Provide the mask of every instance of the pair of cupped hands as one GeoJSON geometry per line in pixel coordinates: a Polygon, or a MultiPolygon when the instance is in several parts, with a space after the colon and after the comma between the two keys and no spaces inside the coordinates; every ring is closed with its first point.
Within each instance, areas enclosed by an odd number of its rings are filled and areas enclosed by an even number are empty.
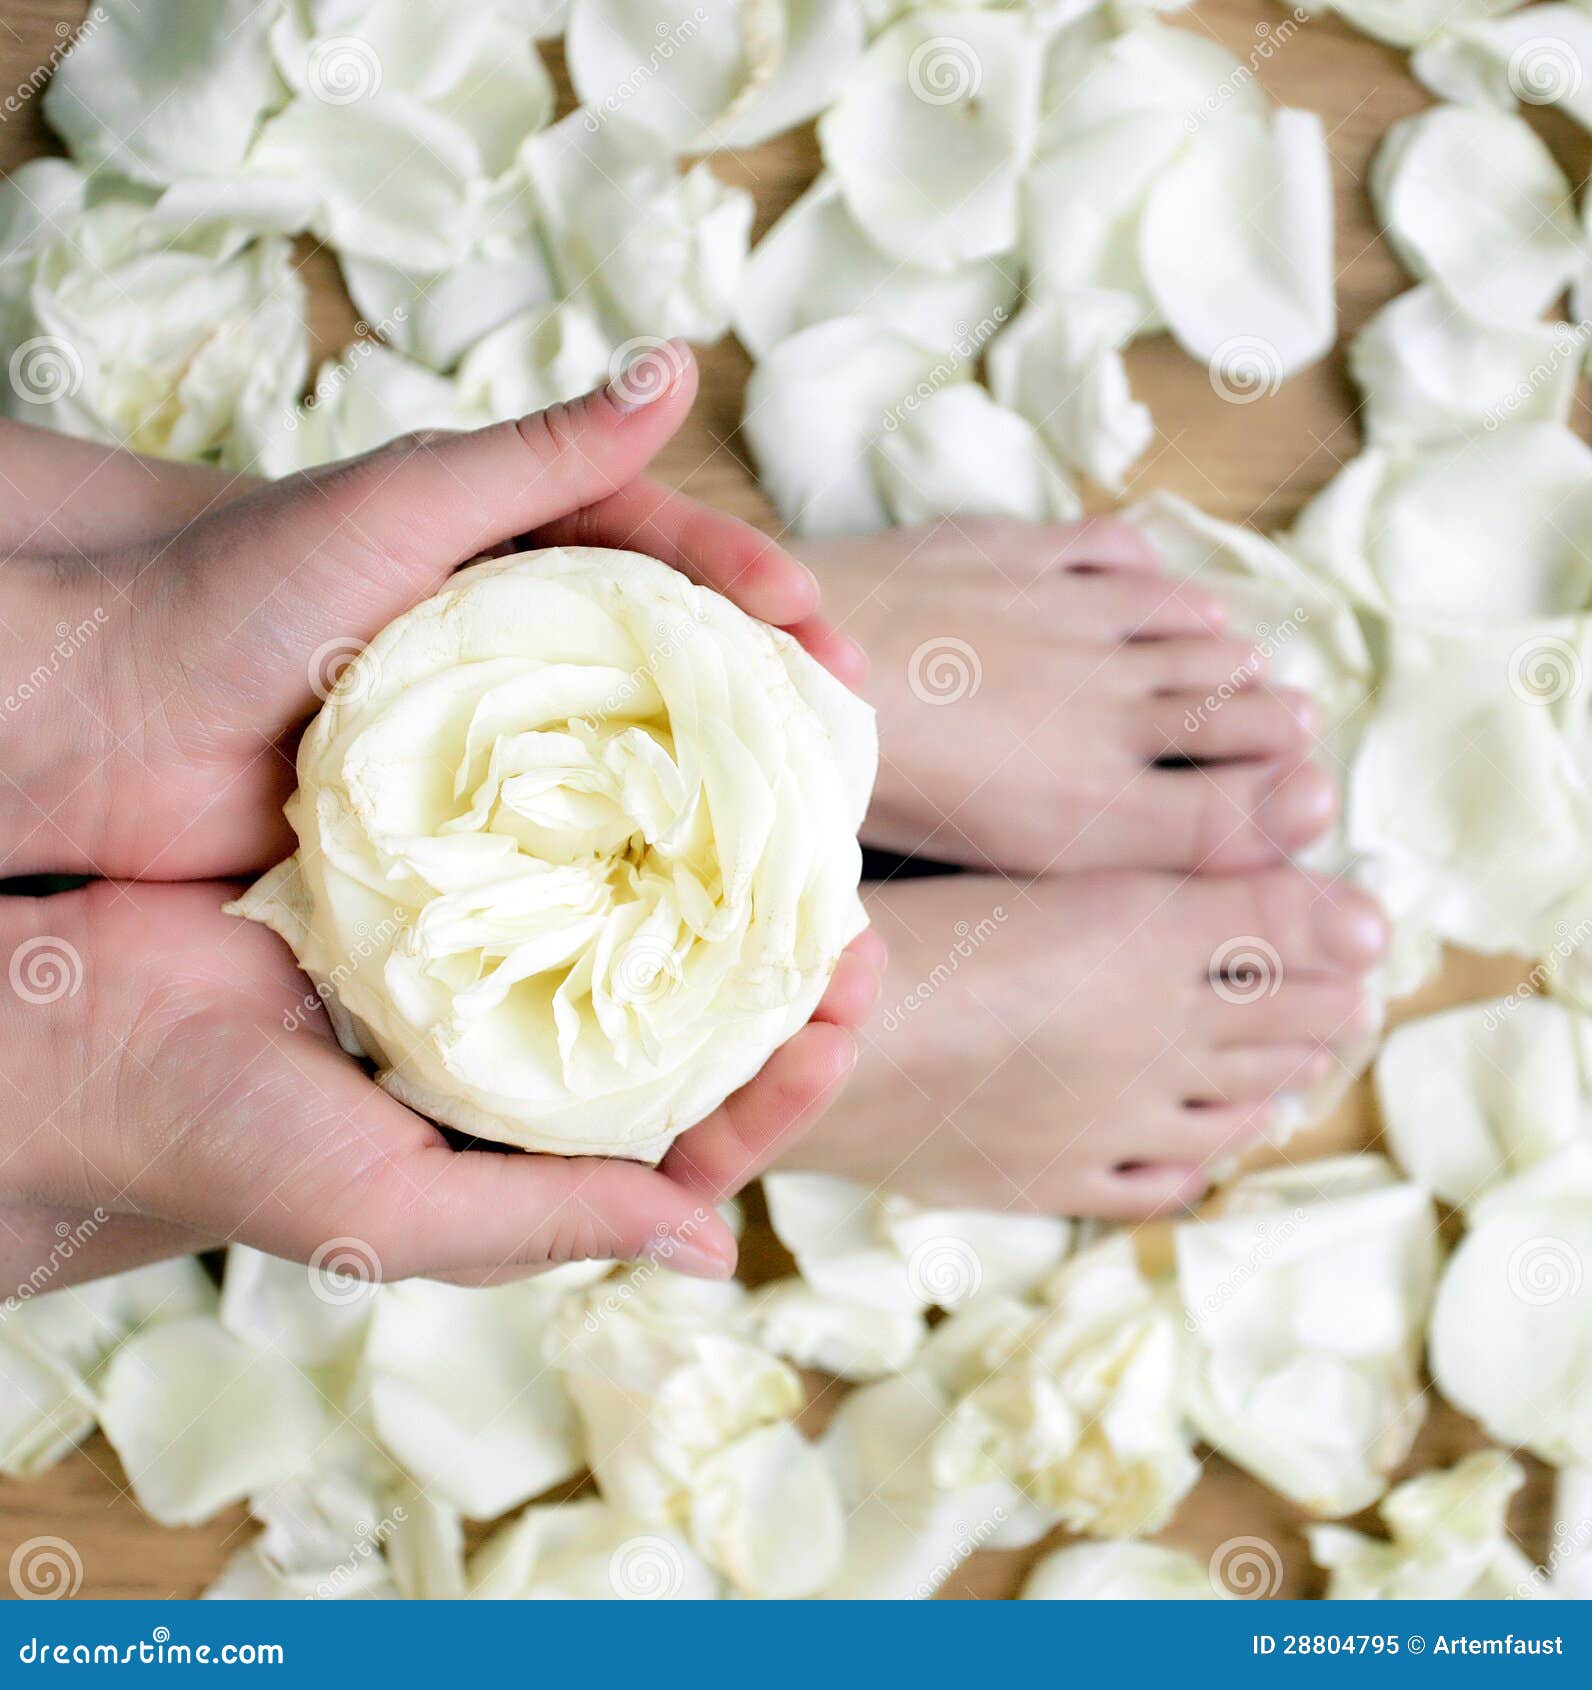
{"type": "Polygon", "coordinates": [[[267,930],[221,914],[237,884],[283,858],[295,845],[280,808],[293,788],[296,737],[324,691],[328,654],[353,650],[471,559],[523,545],[582,544],[646,551],[796,637],[844,682],[861,680],[862,652],[820,617],[813,576],[754,529],[641,478],[690,409],[697,383],[691,356],[679,348],[669,380],[641,404],[623,379],[582,399],[477,433],[406,438],[373,454],[270,485],[201,466],[159,463],[15,424],[0,424],[0,839],[0,878],[43,873],[99,877],[78,891],[0,901],[0,1260],[1,1290],[52,1288],[227,1241],[306,1261],[361,1259],[389,1278],[418,1274],[486,1284],[580,1258],[659,1259],[699,1277],[729,1276],[737,1247],[715,1206],[756,1176],[835,1094],[855,1063],[853,1034],[876,995],[884,947],[867,932],[851,945],[811,1022],[710,1117],[680,1137],[660,1166],[453,1149],[437,1128],[384,1093],[341,1051],[289,951],[267,930]]]}

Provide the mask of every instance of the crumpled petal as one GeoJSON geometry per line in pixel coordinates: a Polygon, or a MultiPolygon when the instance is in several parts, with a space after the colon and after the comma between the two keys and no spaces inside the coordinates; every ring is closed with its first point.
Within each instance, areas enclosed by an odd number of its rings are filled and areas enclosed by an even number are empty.
{"type": "Polygon", "coordinates": [[[1027,18],[1013,12],[935,9],[908,13],[875,39],[818,125],[823,158],[858,223],[878,244],[899,258],[930,269],[943,270],[1013,249],[1018,239],[1019,188],[1036,136],[1042,54],[1041,37],[1027,18]]]}
{"type": "Polygon", "coordinates": [[[1228,1190],[1229,1207],[1220,1218],[1180,1225],[1175,1236],[1178,1278],[1188,1329],[1187,1409],[1203,1437],[1234,1462],[1313,1513],[1353,1514],[1382,1494],[1389,1473],[1404,1459],[1426,1412],[1416,1359],[1436,1271],[1436,1218],[1430,1199],[1417,1185],[1398,1181],[1382,1158],[1364,1154],[1246,1176],[1228,1190]]]}
{"type": "Polygon", "coordinates": [[[1377,1103],[1391,1149],[1409,1175],[1450,1205],[1468,1209],[1501,1181],[1576,1143],[1592,1148],[1592,1025],[1585,1016],[1548,998],[1521,996],[1458,1008],[1404,1024],[1391,1033],[1375,1062],[1377,1103]]]}
{"type": "Polygon", "coordinates": [[[564,1300],[531,1280],[483,1291],[415,1280],[383,1288],[372,1315],[365,1353],[371,1417],[383,1443],[421,1486],[471,1518],[492,1518],[579,1472],[583,1458],[574,1411],[558,1377],[543,1357],[543,1341],[564,1300]]]}
{"type": "Polygon", "coordinates": [[[1464,20],[1484,18],[1507,12],[1523,4],[1525,0],[1306,0],[1306,10],[1334,11],[1357,28],[1374,37],[1397,46],[1414,47],[1464,20]]]}
{"type": "Polygon", "coordinates": [[[1177,159],[1156,177],[1145,200],[1139,242],[1143,279],[1171,333],[1189,354],[1208,363],[1218,388],[1236,383],[1243,394],[1261,382],[1269,392],[1288,376],[1323,356],[1336,339],[1333,249],[1333,206],[1330,170],[1321,120],[1312,112],[1283,110],[1262,117],[1228,116],[1203,128],[1177,159]]]}
{"type": "Polygon", "coordinates": [[[1025,522],[1070,521],[1082,516],[1082,502],[1034,427],[1020,415],[999,405],[982,386],[968,382],[946,386],[890,418],[874,449],[874,471],[879,488],[895,525],[911,525],[945,517],[1002,517],[1025,522]]]}
{"type": "Polygon", "coordinates": [[[678,1532],[627,1515],[595,1497],[528,1509],[493,1535],[472,1558],[469,1569],[469,1595],[479,1599],[515,1600],[716,1599],[722,1594],[718,1579],[678,1532]]]}
{"type": "Polygon", "coordinates": [[[800,1368],[820,1370],[851,1381],[866,1381],[899,1372],[909,1364],[927,1332],[922,1316],[914,1311],[882,1308],[820,1293],[795,1276],[760,1287],[754,1294],[747,1313],[750,1326],[763,1346],[800,1368]]]}
{"type": "Polygon", "coordinates": [[[100,1391],[100,1422],[142,1507],[162,1524],[189,1524],[208,1519],[227,1506],[290,1476],[334,1428],[337,1414],[310,1377],[283,1356],[252,1348],[208,1315],[164,1322],[140,1331],[118,1349],[105,1372],[100,1391]]]}
{"type": "Polygon", "coordinates": [[[747,148],[807,120],[825,107],[863,47],[862,17],[853,0],[574,0],[570,10],[566,47],[571,79],[592,123],[600,123],[621,112],[681,151],[695,153],[718,147],[747,148]]]}
{"type": "Polygon", "coordinates": [[[1436,283],[1428,283],[1402,293],[1369,321],[1349,347],[1350,368],[1363,396],[1362,420],[1367,443],[1377,447],[1420,448],[1519,422],[1567,423],[1585,350],[1585,339],[1567,324],[1534,322],[1490,323],[1477,317],[1436,283]]]}
{"type": "Polygon", "coordinates": [[[1140,312],[1132,294],[1093,289],[1079,289],[1030,299],[1016,319],[991,343],[987,372],[994,398],[1029,419],[1061,461],[1112,491],[1119,491],[1128,472],[1153,439],[1154,427],[1148,407],[1133,399],[1120,351],[1139,328],[1140,312]]]}
{"type": "Polygon", "coordinates": [[[1480,1450],[1443,1470],[1425,1473],[1391,1490],[1378,1509],[1391,1534],[1387,1542],[1338,1526],[1307,1526],[1312,1558],[1332,1573],[1326,1593],[1328,1599],[1439,1599],[1506,1600],[1540,1595],[1530,1562],[1510,1538],[1506,1517],[1510,1499],[1525,1481],[1523,1469],[1500,1450],[1480,1450]]]}
{"type": "Polygon", "coordinates": [[[254,0],[210,0],[199,7],[186,0],[102,0],[55,71],[44,97],[44,115],[76,161],[89,170],[102,169],[143,183],[161,185],[194,175],[225,175],[241,168],[261,118],[285,97],[270,56],[269,34],[274,8],[254,0]]]}
{"type": "Polygon", "coordinates": [[[753,248],[735,302],[735,330],[754,358],[766,358],[781,341],[812,325],[836,317],[869,316],[927,347],[971,358],[1009,316],[1020,286],[1016,266],[1009,258],[983,258],[942,272],[904,263],[872,242],[850,213],[834,177],[823,173],[753,248]]]}
{"type": "Polygon", "coordinates": [[[1499,1443],[1528,1449],[1553,1465],[1592,1465],[1592,1152],[1582,1142],[1494,1187],[1470,1212],[1470,1228],[1456,1250],[1439,1287],[1429,1335],[1430,1366],[1439,1389],[1457,1408],[1476,1417],[1499,1443]]]}
{"type": "Polygon", "coordinates": [[[369,1280],[289,1262],[239,1244],[228,1249],[220,1312],[221,1323],[231,1332],[255,1347],[278,1352],[302,1367],[327,1365],[359,1351],[380,1286],[369,1280]]]}
{"type": "Polygon", "coordinates": [[[1071,1223],[1054,1217],[991,1211],[928,1210],[907,1199],[826,1174],[782,1172],[765,1176],[763,1186],[774,1232],[795,1257],[803,1279],[823,1296],[889,1311],[917,1313],[927,1306],[956,1307],[984,1294],[1020,1294],[1038,1286],[1066,1255],[1071,1235],[1071,1223]]]}
{"type": "Polygon", "coordinates": [[[1137,1600],[1214,1599],[1216,1595],[1208,1569],[1185,1551],[1164,1545],[1129,1542],[1074,1544],[1049,1554],[1032,1569],[1021,1591],[1022,1598],[1045,1600],[1137,1600]]]}
{"type": "Polygon", "coordinates": [[[1503,17],[1460,20],[1422,45],[1412,56],[1411,68],[1418,81],[1441,98],[1458,102],[1490,105],[1513,112],[1520,101],[1533,106],[1557,105],[1583,127],[1592,128],[1592,18],[1584,4],[1558,3],[1531,6],[1503,17]]]}
{"type": "Polygon", "coordinates": [[[1390,128],[1373,161],[1370,186],[1379,219],[1399,259],[1417,279],[1437,281],[1479,317],[1506,322],[1536,319],[1583,268],[1583,244],[1574,214],[1573,189],[1546,147],[1522,118],[1485,109],[1444,104],[1401,121],[1390,128]]]}

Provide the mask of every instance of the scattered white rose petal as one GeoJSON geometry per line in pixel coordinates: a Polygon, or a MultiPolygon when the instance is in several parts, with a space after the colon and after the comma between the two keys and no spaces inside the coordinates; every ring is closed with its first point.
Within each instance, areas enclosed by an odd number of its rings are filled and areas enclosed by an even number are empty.
{"type": "Polygon", "coordinates": [[[1357,28],[1392,45],[1413,47],[1466,20],[1485,18],[1509,11],[1523,4],[1525,0],[1307,0],[1306,10],[1335,12],[1357,28]]]}
{"type": "Polygon", "coordinates": [[[913,1310],[880,1308],[848,1299],[824,1295],[798,1278],[789,1278],[758,1288],[747,1311],[751,1327],[765,1347],[799,1367],[820,1370],[848,1380],[864,1381],[898,1372],[908,1365],[926,1334],[923,1317],[913,1310]]]}
{"type": "Polygon", "coordinates": [[[357,1350],[362,1343],[379,1287],[364,1276],[341,1275],[277,1258],[239,1244],[228,1250],[220,1310],[220,1321],[229,1331],[258,1348],[278,1352],[301,1367],[329,1364],[357,1350]]]}
{"type": "Polygon", "coordinates": [[[1420,47],[1412,56],[1411,69],[1418,80],[1440,98],[1466,103],[1489,104],[1513,112],[1521,101],[1532,106],[1557,105],[1584,127],[1592,128],[1592,15],[1582,3],[1537,4],[1498,18],[1462,19],[1420,47]]]}
{"type": "Polygon", "coordinates": [[[720,1597],[719,1581],[680,1534],[657,1524],[632,1518],[593,1497],[556,1505],[532,1507],[498,1530],[476,1553],[469,1566],[469,1595],[479,1599],[514,1600],[700,1600],[720,1597]]]}
{"type": "Polygon", "coordinates": [[[1130,1542],[1107,1542],[1071,1545],[1044,1557],[1029,1574],[1020,1595],[1026,1599],[1055,1600],[1142,1600],[1213,1599],[1216,1594],[1207,1568],[1185,1551],[1162,1545],[1130,1542]]]}

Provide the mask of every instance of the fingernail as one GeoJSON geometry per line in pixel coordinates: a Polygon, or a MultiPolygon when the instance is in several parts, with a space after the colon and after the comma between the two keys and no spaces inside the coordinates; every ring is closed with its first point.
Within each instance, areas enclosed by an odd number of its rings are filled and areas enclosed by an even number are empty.
{"type": "Polygon", "coordinates": [[[736,1252],[733,1243],[721,1250],[698,1239],[677,1235],[666,1234],[650,1239],[644,1249],[642,1259],[690,1277],[723,1282],[733,1276],[736,1265],[736,1252]]]}
{"type": "Polygon", "coordinates": [[[679,337],[660,343],[647,343],[633,349],[632,354],[619,369],[612,374],[604,391],[610,403],[623,414],[631,414],[652,405],[672,392],[690,364],[691,354],[687,343],[679,337]]]}
{"type": "Polygon", "coordinates": [[[1259,807],[1256,820],[1263,832],[1279,844],[1294,845],[1316,836],[1328,825],[1335,811],[1336,795],[1332,781],[1323,771],[1311,765],[1305,765],[1291,772],[1272,790],[1259,807]]]}

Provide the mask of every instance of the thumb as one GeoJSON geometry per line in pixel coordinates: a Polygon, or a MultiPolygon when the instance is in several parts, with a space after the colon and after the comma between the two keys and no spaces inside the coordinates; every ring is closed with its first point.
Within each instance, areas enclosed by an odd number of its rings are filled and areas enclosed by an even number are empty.
{"type": "Polygon", "coordinates": [[[245,684],[259,680],[261,651],[271,654],[270,671],[293,696],[280,700],[289,720],[314,704],[307,661],[331,642],[360,643],[440,586],[455,568],[501,544],[606,498],[632,482],[685,421],[698,387],[695,363],[683,341],[650,343],[603,386],[578,399],[476,432],[409,435],[367,455],[273,483],[192,526],[185,537],[199,564],[187,572],[187,607],[201,629],[221,629],[245,684]]]}

